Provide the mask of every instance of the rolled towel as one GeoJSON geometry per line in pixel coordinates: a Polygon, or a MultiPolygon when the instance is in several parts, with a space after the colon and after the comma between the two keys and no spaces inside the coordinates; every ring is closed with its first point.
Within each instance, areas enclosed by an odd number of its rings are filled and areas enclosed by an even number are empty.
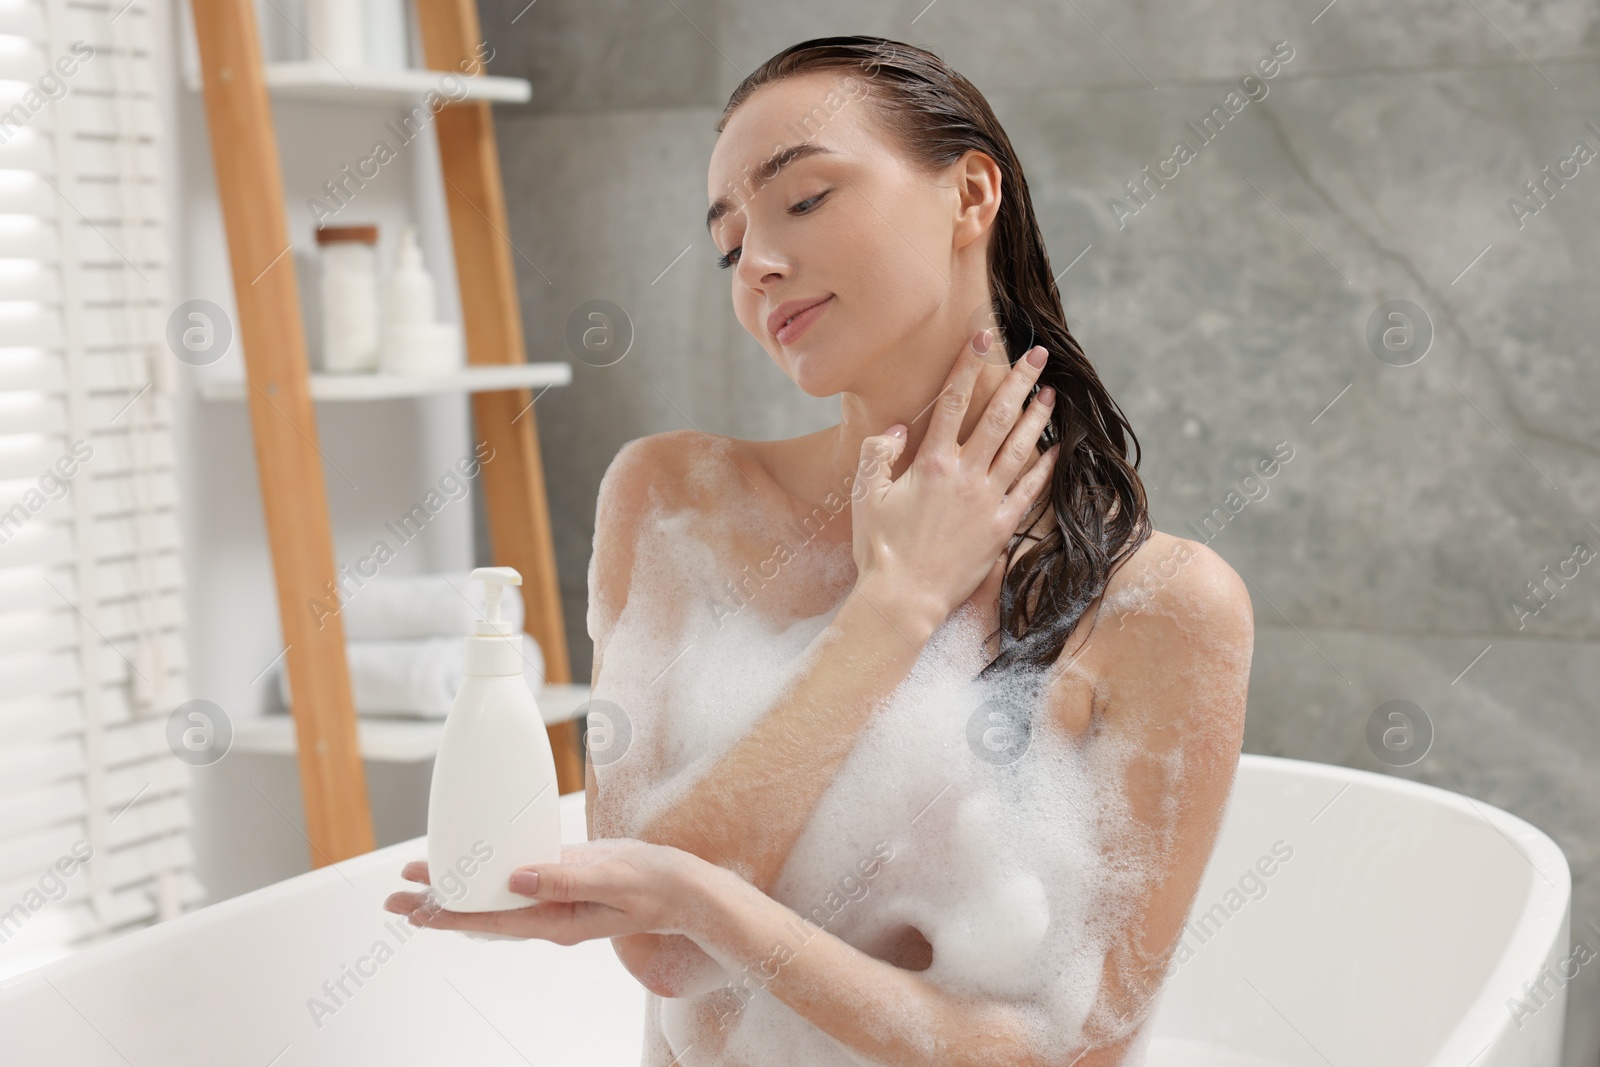
{"type": "MultiPolygon", "coordinates": [[[[472,582],[467,571],[432,574],[394,576],[381,574],[352,589],[341,610],[346,640],[391,640],[440,636],[464,637],[472,631],[472,623],[487,616],[483,582],[472,582]]],[[[501,599],[501,616],[515,630],[523,626],[523,600],[518,587],[505,585],[501,599]]]]}
{"type": "MultiPolygon", "coordinates": [[[[465,641],[463,637],[432,637],[395,640],[348,641],[347,658],[354,702],[358,713],[426,718],[445,718],[464,680],[465,641]]],[[[522,633],[524,676],[536,697],[542,690],[544,663],[540,646],[530,635],[522,633]]],[[[289,709],[291,702],[286,662],[278,670],[278,686],[283,706],[289,709]]]]}

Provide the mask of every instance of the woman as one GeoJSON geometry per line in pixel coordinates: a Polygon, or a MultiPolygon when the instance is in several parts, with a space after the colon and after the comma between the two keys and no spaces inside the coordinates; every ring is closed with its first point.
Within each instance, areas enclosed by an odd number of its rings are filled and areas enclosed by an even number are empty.
{"type": "MultiPolygon", "coordinates": [[[[545,938],[565,945],[604,936],[649,991],[646,1064],[1124,1064],[1141,1062],[1161,981],[1181,962],[1178,938],[1215,839],[1240,752],[1253,632],[1250,599],[1239,577],[1213,551],[1150,527],[1130,428],[1067,327],[1018,160],[981,93],[929,52],[873,37],[805,41],[763,63],[730,97],[710,163],[708,224],[740,323],[807,394],[842,397],[839,424],[789,441],[744,441],[684,430],[629,442],[600,486],[588,625],[595,649],[587,786],[590,841],[512,879],[531,907],[486,915],[443,912],[422,893],[396,893],[386,906],[426,926],[545,938]]],[[[426,883],[426,864],[410,863],[404,876],[426,883]]]]}

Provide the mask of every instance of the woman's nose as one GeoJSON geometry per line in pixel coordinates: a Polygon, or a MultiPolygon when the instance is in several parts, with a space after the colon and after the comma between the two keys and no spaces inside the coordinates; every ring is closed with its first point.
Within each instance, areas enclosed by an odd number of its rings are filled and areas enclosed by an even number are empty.
{"type": "Polygon", "coordinates": [[[747,235],[742,245],[737,266],[742,280],[748,285],[755,288],[767,286],[782,280],[785,275],[786,265],[779,256],[760,245],[752,246],[747,235]]]}

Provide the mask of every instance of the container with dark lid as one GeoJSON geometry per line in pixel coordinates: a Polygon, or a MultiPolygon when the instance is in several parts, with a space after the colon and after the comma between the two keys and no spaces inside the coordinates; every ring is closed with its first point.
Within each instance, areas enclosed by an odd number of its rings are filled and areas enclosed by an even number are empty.
{"type": "Polygon", "coordinates": [[[322,370],[333,373],[356,373],[377,371],[379,363],[379,309],[376,259],[377,225],[321,226],[315,230],[321,268],[320,288],[322,320],[322,370]]]}

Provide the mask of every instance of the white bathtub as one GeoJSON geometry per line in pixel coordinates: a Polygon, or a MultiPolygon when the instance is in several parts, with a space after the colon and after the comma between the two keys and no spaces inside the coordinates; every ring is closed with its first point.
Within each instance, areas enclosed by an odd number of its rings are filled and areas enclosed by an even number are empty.
{"type": "Polygon", "coordinates": [[[1242,760],[1220,838],[1207,868],[1185,938],[1195,951],[1166,984],[1150,1050],[1149,1067],[1346,1067],[1558,1067],[1567,993],[1558,968],[1569,953],[1570,873],[1562,852],[1546,834],[1501,809],[1443,790],[1384,775],[1307,762],[1247,755],[1242,760]],[[1225,901],[1226,894],[1280,839],[1294,854],[1263,880],[1266,892],[1225,901]],[[1549,964],[1544,1005],[1515,1019],[1507,1004],[1549,964]],[[1203,941],[1192,929],[1221,901],[1203,941]]]}
{"type": "MultiPolygon", "coordinates": [[[[1150,1067],[1327,1067],[1557,1067],[1565,1006],[1564,986],[1518,1026],[1506,1004],[1548,964],[1554,974],[1567,954],[1570,880],[1564,857],[1546,835],[1500,809],[1400,779],[1297,761],[1244,756],[1221,837],[1193,910],[1204,929],[1185,935],[1195,950],[1167,983],[1150,1050],[1150,1067]]],[[[136,1067],[406,1063],[637,1067],[642,1043],[643,991],[621,967],[606,940],[567,947],[536,941],[477,942],[448,931],[414,930],[381,908],[405,861],[426,854],[421,837],[258,890],[16,976],[0,988],[0,1060],[7,1064],[136,1067]],[[336,998],[323,987],[352,970],[362,973],[336,998]],[[331,1010],[314,1019],[312,996],[331,1010]]],[[[567,839],[584,838],[582,795],[563,797],[567,839]]]]}

